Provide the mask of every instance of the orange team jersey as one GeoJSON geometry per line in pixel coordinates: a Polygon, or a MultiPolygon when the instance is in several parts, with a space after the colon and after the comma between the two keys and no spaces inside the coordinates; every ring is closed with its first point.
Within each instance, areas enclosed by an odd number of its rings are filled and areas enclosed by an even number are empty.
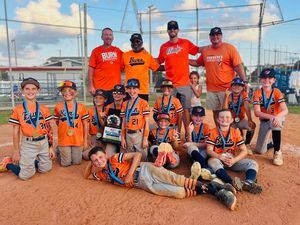
{"type": "Polygon", "coordinates": [[[175,129],[171,128],[165,129],[158,128],[154,128],[150,133],[149,138],[151,143],[155,145],[159,145],[161,143],[167,143],[172,144],[172,142],[176,141],[179,143],[180,143],[180,139],[179,134],[177,139],[174,139],[174,132],[176,132],[175,129]],[[158,133],[157,135],[157,131],[159,131],[158,133]]]}
{"type": "Polygon", "coordinates": [[[142,50],[141,52],[136,53],[131,50],[127,52],[123,53],[122,62],[122,66],[125,70],[125,79],[124,83],[127,83],[127,80],[131,78],[135,78],[139,80],[140,82],[140,88],[141,86],[140,94],[149,94],[149,71],[147,70],[152,69],[150,70],[155,71],[159,68],[159,64],[156,61],[146,50],[142,50]]]}
{"type": "MultiPolygon", "coordinates": [[[[244,144],[244,142],[243,138],[239,129],[237,129],[230,127],[230,135],[227,141],[226,142],[224,151],[222,148],[222,144],[223,142],[218,130],[218,128],[215,128],[211,130],[210,135],[206,142],[208,144],[210,144],[214,146],[214,152],[221,154],[227,152],[232,154],[234,156],[237,149],[237,147],[243,144],[244,144]]],[[[228,133],[228,129],[227,131],[222,131],[223,134],[226,140],[226,138],[228,133]]]]}
{"type": "Polygon", "coordinates": [[[203,128],[202,135],[199,142],[197,141],[200,129],[201,124],[197,125],[194,125],[194,136],[192,132],[192,142],[199,143],[205,143],[207,139],[210,135],[210,128],[208,124],[204,123],[203,124],[203,128]]]}
{"type": "MultiPolygon", "coordinates": [[[[171,104],[169,113],[168,113],[170,117],[170,125],[178,125],[178,115],[181,114],[182,114],[183,110],[182,106],[178,98],[172,96],[172,102],[171,104]]],[[[163,112],[167,112],[168,103],[170,98],[170,96],[164,98],[164,109],[162,109],[162,97],[158,98],[155,103],[153,108],[153,112],[156,114],[163,112]]]]}
{"type": "MultiPolygon", "coordinates": [[[[98,132],[98,127],[96,118],[95,113],[94,106],[88,109],[89,119],[89,134],[92,135],[96,135],[99,131],[98,132]]],[[[100,133],[102,133],[103,135],[104,128],[105,127],[100,125],[100,133]]],[[[101,109],[97,109],[98,113],[98,117],[100,120],[100,114],[102,111],[101,109]]]]}
{"type": "Polygon", "coordinates": [[[235,47],[227,43],[223,43],[219,48],[213,48],[210,46],[203,50],[201,56],[197,59],[197,63],[201,66],[205,66],[206,72],[206,77],[207,91],[216,92],[220,91],[224,91],[230,87],[231,82],[235,76],[235,72],[233,68],[238,65],[242,63],[240,56],[238,52],[235,47]]]}
{"type": "Polygon", "coordinates": [[[189,54],[194,55],[198,54],[199,47],[195,46],[193,43],[186,39],[178,38],[178,40],[175,44],[169,41],[163,44],[160,48],[160,52],[158,58],[158,64],[165,62],[166,79],[172,80],[174,86],[177,87],[186,86],[190,84],[189,77],[189,54]]]}
{"type": "MultiPolygon", "coordinates": [[[[125,181],[125,178],[131,166],[131,162],[126,161],[123,159],[124,153],[119,153],[112,156],[108,159],[109,164],[110,163],[112,171],[113,171],[116,177],[123,181],[125,181]]],[[[120,183],[116,182],[110,177],[108,171],[109,173],[108,165],[106,165],[105,168],[98,172],[94,172],[93,175],[96,180],[102,180],[113,183],[114,184],[118,184],[120,183]]]]}
{"type": "MultiPolygon", "coordinates": [[[[74,128],[70,128],[67,121],[66,114],[64,107],[64,102],[60,102],[55,106],[54,113],[54,117],[57,121],[58,127],[58,146],[83,146],[83,121],[89,118],[89,115],[85,107],[82,103],[77,102],[77,112],[75,117],[74,128]],[[70,129],[74,130],[74,134],[72,136],[68,136],[67,133],[70,129]]],[[[73,102],[69,102],[68,104],[69,116],[72,121],[73,113],[73,102]]]]}
{"type": "Polygon", "coordinates": [[[131,117],[130,117],[128,123],[126,120],[126,111],[127,105],[129,102],[130,100],[130,104],[128,108],[128,112],[130,110],[133,104],[133,102],[131,99],[127,101],[126,100],[122,106],[122,107],[120,115],[123,119],[123,123],[124,121],[126,126],[125,125],[126,130],[137,130],[144,129],[145,121],[145,117],[149,117],[150,111],[148,102],[141,98],[139,98],[135,108],[132,113],[131,117]]]}
{"type": "Polygon", "coordinates": [[[121,84],[121,64],[122,52],[118,47],[111,46],[107,48],[102,46],[99,46],[93,50],[90,57],[89,66],[95,69],[93,80],[94,85],[96,89],[103,89],[107,91],[112,90],[115,84],[121,84]]]}
{"type": "MultiPolygon", "coordinates": [[[[237,111],[237,104],[239,97],[239,95],[233,95],[233,102],[232,100],[231,93],[228,98],[228,110],[229,108],[233,116],[233,120],[234,119],[236,118],[236,114],[235,111],[237,111]]],[[[242,101],[240,110],[238,118],[241,120],[245,118],[245,108],[244,103],[247,102],[252,102],[245,91],[242,91],[241,94],[242,101]]]]}
{"type": "MultiPolygon", "coordinates": [[[[278,88],[273,88],[273,96],[271,100],[270,107],[267,109],[264,107],[262,93],[262,89],[259,89],[254,92],[253,97],[253,105],[260,105],[260,108],[263,113],[271,114],[276,116],[280,111],[281,113],[280,104],[281,102],[285,102],[283,95],[281,92],[278,88]]],[[[269,99],[272,91],[272,89],[265,92],[266,94],[266,98],[269,99]]]]}
{"type": "Polygon", "coordinates": [[[37,131],[40,137],[41,136],[45,135],[48,133],[49,125],[48,123],[53,119],[52,115],[51,115],[49,110],[46,106],[39,104],[40,110],[39,117],[39,121],[37,129],[32,125],[30,121],[30,117],[34,122],[36,119],[36,105],[34,104],[27,104],[28,110],[30,115],[31,116],[25,114],[25,109],[23,108],[23,104],[22,104],[15,107],[10,117],[9,122],[10,123],[17,126],[20,126],[22,134],[23,135],[29,137],[33,137],[34,132],[37,131]]]}

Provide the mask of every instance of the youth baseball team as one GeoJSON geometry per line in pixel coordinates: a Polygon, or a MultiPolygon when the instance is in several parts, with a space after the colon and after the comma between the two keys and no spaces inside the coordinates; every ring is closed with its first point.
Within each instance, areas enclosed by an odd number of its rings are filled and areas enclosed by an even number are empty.
{"type": "Polygon", "coordinates": [[[260,121],[255,153],[263,154],[269,149],[274,148],[273,164],[279,166],[283,165],[283,158],[281,148],[281,130],[288,111],[283,95],[279,89],[273,87],[275,80],[275,71],[271,68],[264,68],[259,76],[261,87],[254,92],[252,100],[248,97],[248,87],[241,59],[235,47],[222,41],[222,30],[218,27],[212,28],[209,34],[211,45],[200,47],[196,46],[188,40],[178,37],[179,27],[177,21],[170,21],[167,25],[169,40],[161,46],[158,58],[154,59],[143,47],[142,34],[134,33],[130,39],[132,50],[123,53],[120,49],[112,45],[113,31],[109,28],[103,28],[101,37],[104,43],[93,50],[89,61],[89,89],[93,98],[93,106],[87,109],[84,104],[77,102],[77,88],[74,82],[67,80],[61,82],[58,88],[62,96],[62,101],[56,104],[53,115],[48,108],[36,100],[41,85],[35,78],[25,78],[20,85],[24,102],[14,108],[9,121],[13,126],[13,155],[4,157],[0,165],[0,171],[11,171],[24,181],[30,178],[37,172],[44,173],[52,170],[52,159],[57,158],[61,166],[65,167],[81,163],[83,158],[89,161],[84,173],[84,177],[107,181],[121,186],[137,187],[158,195],[179,198],[183,198],[206,193],[213,195],[231,210],[235,210],[237,199],[237,191],[247,191],[257,195],[264,189],[257,183],[258,163],[254,160],[246,157],[253,154],[250,145],[256,126],[252,118],[250,105],[253,105],[254,114],[260,121]],[[156,71],[165,71],[166,78],[161,82],[160,88],[162,95],[156,99],[151,115],[149,104],[149,69],[156,71]],[[205,120],[206,110],[201,105],[202,84],[199,73],[195,71],[189,72],[189,66],[203,66],[206,70],[206,109],[212,110],[215,126],[208,124],[205,120]],[[180,158],[186,153],[191,161],[191,176],[187,177],[175,173],[170,170],[180,166],[180,158]],[[245,173],[245,180],[228,174],[228,170],[245,173]],[[195,55],[201,53],[197,60],[189,59],[189,55],[195,55]],[[121,71],[125,73],[124,86],[121,82],[121,71]],[[57,138],[52,137],[57,134],[57,138]]]}

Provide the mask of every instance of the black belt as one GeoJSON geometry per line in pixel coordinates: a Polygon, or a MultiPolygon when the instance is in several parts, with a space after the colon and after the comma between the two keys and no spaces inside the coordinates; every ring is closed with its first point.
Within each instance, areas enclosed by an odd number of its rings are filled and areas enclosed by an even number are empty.
{"type": "Polygon", "coordinates": [[[45,134],[44,136],[36,137],[37,138],[31,137],[27,137],[25,138],[27,142],[28,141],[35,141],[33,142],[44,140],[46,138],[45,134]]]}
{"type": "Polygon", "coordinates": [[[261,119],[262,122],[269,122],[271,120],[267,119],[261,119]]]}
{"type": "Polygon", "coordinates": [[[133,134],[143,131],[141,129],[137,130],[129,130],[129,128],[126,132],[129,134],[133,134]]]}

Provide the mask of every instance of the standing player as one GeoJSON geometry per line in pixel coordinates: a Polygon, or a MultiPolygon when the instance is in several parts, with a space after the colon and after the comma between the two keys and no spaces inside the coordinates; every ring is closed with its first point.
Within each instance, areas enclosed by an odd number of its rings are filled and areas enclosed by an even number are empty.
{"type": "Polygon", "coordinates": [[[211,44],[210,46],[203,48],[201,55],[197,60],[190,60],[190,65],[198,67],[200,66],[204,66],[206,70],[206,81],[207,89],[206,104],[206,108],[213,111],[214,115],[214,119],[216,123],[216,116],[217,110],[223,109],[222,108],[225,97],[225,90],[229,88],[232,80],[235,76],[236,72],[244,82],[246,82],[246,78],[244,70],[240,56],[238,52],[235,47],[228,43],[222,42],[222,32],[219,27],[215,27],[210,30],[209,36],[211,44]]]}
{"type": "Polygon", "coordinates": [[[63,98],[63,102],[59,102],[55,107],[54,112],[54,118],[56,119],[58,127],[58,144],[60,160],[60,164],[65,167],[74,164],[80,164],[82,161],[82,151],[88,147],[87,143],[88,125],[88,121],[89,115],[84,105],[76,101],[77,92],[76,83],[67,80],[62,82],[58,88],[61,93],[63,98]]]}
{"type": "Polygon", "coordinates": [[[248,154],[253,154],[249,146],[253,137],[256,125],[253,121],[252,119],[251,110],[249,106],[249,104],[251,101],[248,96],[245,90],[245,84],[241,78],[237,77],[232,80],[230,90],[226,90],[225,93],[225,99],[223,105],[223,109],[230,109],[231,112],[233,116],[233,122],[231,126],[235,128],[239,128],[243,137],[243,130],[247,130],[246,135],[245,145],[246,145],[248,150],[248,154]],[[245,115],[247,115],[248,122],[246,119],[245,119],[245,115]]]}
{"type": "Polygon", "coordinates": [[[224,182],[232,184],[238,191],[244,190],[248,191],[253,194],[262,193],[262,187],[256,183],[256,178],[258,171],[258,165],[255,160],[245,158],[247,155],[247,150],[245,146],[244,141],[239,130],[234,128],[230,126],[233,121],[231,112],[228,110],[219,110],[217,116],[217,121],[219,125],[215,128],[211,130],[210,136],[207,141],[207,152],[210,157],[208,160],[208,164],[213,170],[217,177],[224,181],[224,182]],[[238,177],[236,177],[233,180],[229,175],[224,168],[239,172],[246,172],[246,178],[242,183],[238,177]]]}
{"type": "Polygon", "coordinates": [[[84,150],[83,153],[83,159],[88,160],[88,155],[89,149],[90,149],[96,146],[102,146],[102,140],[104,128],[105,123],[104,122],[105,117],[104,106],[105,103],[107,98],[105,92],[101,89],[97,89],[93,95],[93,106],[88,109],[89,119],[89,130],[87,140],[88,138],[88,149],[84,150]]]}
{"type": "MultiPolygon", "coordinates": [[[[123,105],[124,99],[126,95],[125,93],[125,89],[124,85],[117,84],[114,86],[113,95],[114,102],[106,106],[105,111],[105,115],[106,119],[110,116],[114,115],[115,116],[120,119],[120,124],[115,128],[121,129],[122,125],[122,119],[120,116],[121,110],[123,105]]],[[[105,151],[108,156],[111,156],[115,154],[119,151],[120,147],[121,146],[114,143],[108,143],[108,141],[105,145],[105,151]]]]}
{"type": "Polygon", "coordinates": [[[128,187],[137,187],[157,195],[171,197],[180,199],[197,195],[198,194],[205,194],[207,193],[217,197],[220,201],[230,209],[234,211],[236,204],[235,190],[230,184],[221,185],[216,182],[211,182],[207,184],[202,183],[194,179],[189,179],[182,175],[179,175],[162,167],[157,167],[148,162],[141,162],[142,153],[122,153],[114,155],[108,159],[103,149],[96,147],[90,151],[89,157],[91,161],[87,166],[84,173],[84,177],[87,179],[92,175],[94,179],[107,181],[117,185],[128,187]]]}
{"type": "Polygon", "coordinates": [[[271,130],[274,148],[273,164],[279,166],[283,165],[283,160],[282,151],[280,150],[281,144],[281,130],[285,121],[285,117],[288,113],[288,109],[283,96],[279,89],[271,87],[275,81],[275,70],[271,68],[267,68],[261,71],[260,77],[260,81],[262,88],[255,91],[253,97],[254,112],[256,116],[260,119],[260,125],[256,147],[255,152],[262,154],[267,151],[267,145],[271,130]]]}
{"type": "Polygon", "coordinates": [[[178,96],[182,105],[184,110],[183,120],[186,130],[190,120],[190,114],[192,91],[190,86],[189,75],[189,54],[195,55],[201,50],[196,46],[188,40],[184,39],[178,37],[179,27],[177,21],[169,21],[167,27],[169,37],[169,41],[165,43],[160,47],[160,51],[159,55],[157,59],[159,64],[165,63],[166,79],[172,80],[175,89],[173,94],[178,96]]]}
{"type": "Polygon", "coordinates": [[[112,94],[112,90],[115,84],[121,84],[121,65],[122,51],[118,47],[112,46],[112,43],[114,38],[112,29],[107,27],[102,30],[101,40],[103,40],[103,44],[95,48],[92,52],[90,57],[89,66],[88,76],[89,84],[89,90],[93,95],[97,89],[102,89],[106,91],[107,98],[106,105],[113,102],[112,94]]]}
{"type": "Polygon", "coordinates": [[[133,78],[128,80],[126,85],[126,89],[129,94],[131,98],[123,104],[120,115],[123,119],[122,123],[121,142],[123,148],[127,152],[132,152],[134,151],[142,153],[142,160],[145,161],[147,160],[148,143],[149,127],[149,117],[150,111],[149,106],[147,101],[138,97],[140,89],[140,84],[138,79],[133,78]]]}
{"type": "Polygon", "coordinates": [[[124,83],[127,83],[127,79],[135,78],[140,81],[141,88],[139,96],[148,102],[149,98],[149,69],[156,71],[160,66],[156,61],[143,47],[143,42],[141,34],[134,33],[130,39],[132,50],[124,53],[122,59],[122,64],[124,68],[125,72],[125,79],[124,83]]]}
{"type": "Polygon", "coordinates": [[[23,103],[15,107],[9,121],[13,126],[13,143],[14,149],[12,157],[5,157],[0,165],[0,170],[4,171],[6,170],[10,170],[22,180],[26,180],[30,178],[35,174],[36,170],[41,173],[49,172],[52,168],[52,163],[51,159],[56,157],[53,148],[56,148],[56,143],[51,147],[49,148],[47,133],[47,127],[49,122],[52,127],[52,116],[48,108],[37,102],[36,98],[40,89],[40,84],[35,78],[25,78],[21,84],[21,90],[24,97],[23,103]]]}
{"type": "Polygon", "coordinates": [[[163,96],[156,99],[153,109],[153,117],[155,121],[156,119],[158,114],[161,113],[167,113],[170,117],[170,126],[177,128],[179,132],[181,131],[182,121],[182,115],[183,109],[179,99],[174,96],[172,96],[173,88],[173,83],[169,80],[166,79],[162,81],[161,87],[161,91],[163,95],[163,96]]]}

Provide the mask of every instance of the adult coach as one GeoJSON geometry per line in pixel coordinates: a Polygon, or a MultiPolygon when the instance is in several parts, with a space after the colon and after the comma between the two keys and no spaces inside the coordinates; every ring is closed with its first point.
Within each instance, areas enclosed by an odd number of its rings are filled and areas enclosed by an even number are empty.
{"type": "Polygon", "coordinates": [[[165,62],[166,79],[171,80],[175,88],[173,94],[179,98],[184,110],[183,119],[184,123],[186,129],[188,125],[190,120],[190,112],[191,104],[192,90],[190,86],[189,75],[189,54],[194,55],[201,51],[201,49],[188,40],[184,39],[178,37],[179,29],[178,23],[175,21],[170,21],[167,25],[167,30],[169,37],[169,41],[165,43],[160,47],[160,51],[159,55],[157,59],[159,64],[165,62]]]}
{"type": "Polygon", "coordinates": [[[131,45],[132,50],[124,53],[122,57],[122,66],[125,71],[125,82],[126,84],[128,79],[135,78],[139,80],[141,88],[139,96],[147,101],[149,100],[149,68],[153,71],[158,70],[160,66],[150,53],[147,52],[143,47],[143,40],[141,34],[137,33],[133,33],[130,39],[131,45]]]}
{"type": "Polygon", "coordinates": [[[95,48],[92,52],[90,57],[89,66],[88,76],[89,84],[89,90],[93,95],[96,89],[102,89],[106,91],[107,98],[106,105],[113,102],[112,91],[115,84],[121,84],[121,65],[122,51],[118,47],[112,46],[112,43],[114,38],[112,29],[107,27],[102,30],[101,40],[103,40],[103,44],[95,48]]]}
{"type": "Polygon", "coordinates": [[[240,56],[237,50],[233,45],[223,42],[222,41],[222,32],[219,27],[215,27],[210,30],[209,36],[211,45],[203,48],[201,55],[197,60],[190,60],[190,65],[197,67],[204,66],[206,70],[206,83],[207,87],[206,108],[212,110],[214,114],[214,120],[216,117],[216,111],[222,109],[222,105],[224,101],[225,97],[225,91],[230,88],[231,82],[234,78],[236,72],[246,84],[246,78],[244,70],[240,56]]]}

